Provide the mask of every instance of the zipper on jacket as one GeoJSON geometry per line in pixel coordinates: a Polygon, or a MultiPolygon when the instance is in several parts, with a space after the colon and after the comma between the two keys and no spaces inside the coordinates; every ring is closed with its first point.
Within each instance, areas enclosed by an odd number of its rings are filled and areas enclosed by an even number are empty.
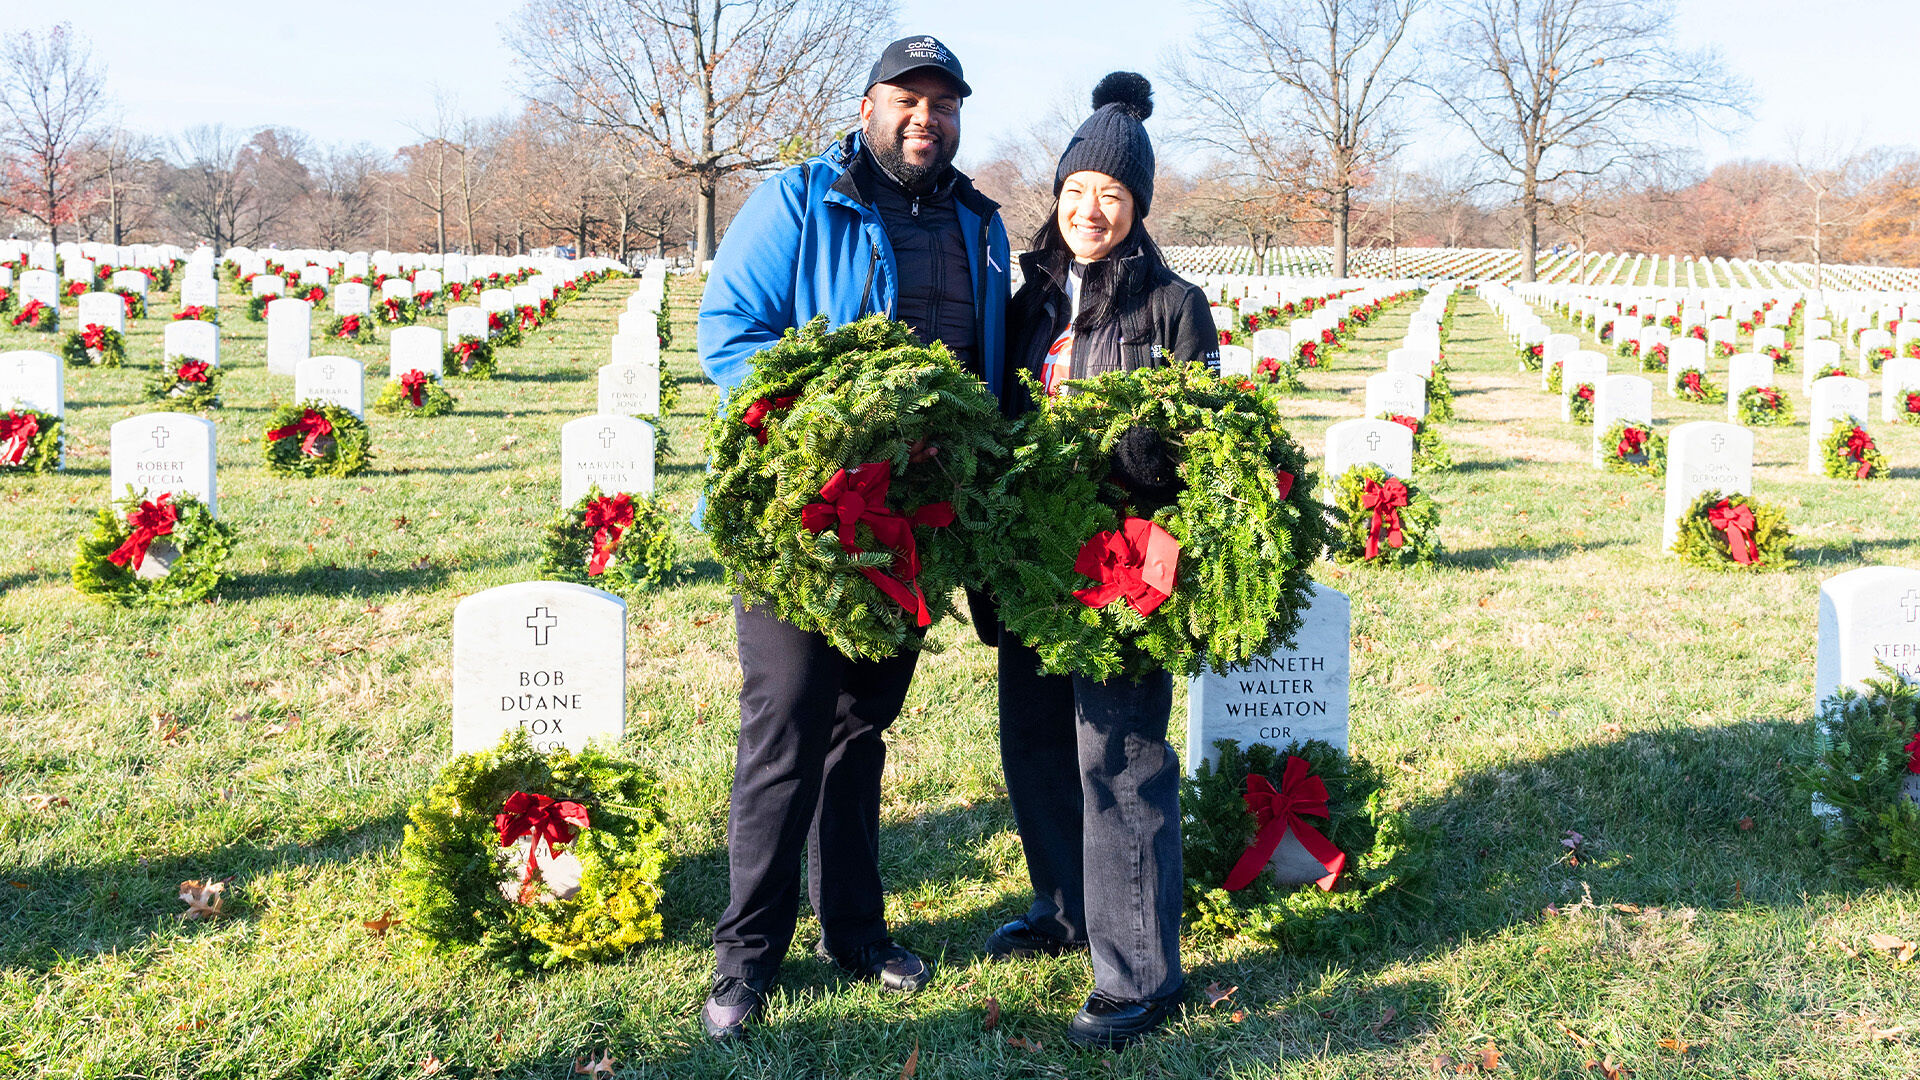
{"type": "Polygon", "coordinates": [[[879,260],[879,249],[876,247],[872,249],[866,280],[863,289],[859,307],[859,311],[865,314],[868,310],[868,304],[879,260]]]}

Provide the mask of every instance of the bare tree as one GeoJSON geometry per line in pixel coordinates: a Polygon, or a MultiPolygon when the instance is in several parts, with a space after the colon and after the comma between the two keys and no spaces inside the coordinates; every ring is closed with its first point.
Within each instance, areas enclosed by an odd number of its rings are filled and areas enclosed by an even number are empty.
{"type": "Polygon", "coordinates": [[[155,176],[160,156],[158,140],[116,124],[95,139],[85,151],[85,170],[96,178],[86,219],[90,235],[103,235],[111,244],[124,245],[130,234],[151,224],[155,176]]]}
{"type": "Polygon", "coordinates": [[[172,167],[162,183],[166,205],[180,227],[221,249],[239,243],[242,217],[252,212],[257,193],[242,173],[240,159],[243,142],[238,133],[230,133],[221,125],[200,125],[188,129],[171,145],[172,167]]]}
{"type": "Polygon", "coordinates": [[[378,211],[376,200],[379,179],[380,156],[369,144],[332,147],[317,156],[313,172],[313,229],[319,246],[337,249],[359,244],[371,236],[378,211]]]}
{"type": "Polygon", "coordinates": [[[64,22],[41,34],[29,29],[9,31],[0,46],[0,143],[14,163],[14,174],[0,190],[0,206],[46,225],[51,241],[58,243],[60,224],[75,220],[75,200],[94,180],[81,159],[103,107],[102,76],[92,68],[89,50],[64,22]]]}
{"type": "Polygon", "coordinates": [[[1683,50],[1674,44],[1672,0],[1449,0],[1455,58],[1449,77],[1433,85],[1437,101],[1461,123],[1502,173],[1501,182],[1518,189],[1523,231],[1522,280],[1535,281],[1543,187],[1583,174],[1598,175],[1626,167],[1648,151],[1658,133],[1669,131],[1680,121],[1717,123],[1745,114],[1750,94],[1746,84],[1731,74],[1714,49],[1683,50]]]}
{"type": "Polygon", "coordinates": [[[1335,277],[1346,277],[1353,193],[1372,169],[1394,151],[1398,140],[1393,111],[1409,81],[1408,54],[1400,48],[1412,21],[1427,0],[1204,0],[1199,6],[1207,25],[1196,35],[1184,62],[1175,68],[1174,81],[1205,117],[1191,129],[1194,140],[1256,167],[1258,183],[1278,183],[1289,179],[1311,192],[1332,230],[1335,277]],[[1283,175],[1279,159],[1295,141],[1312,145],[1318,169],[1304,177],[1283,175]]]}
{"type": "Polygon", "coordinates": [[[533,0],[521,12],[507,40],[530,69],[532,96],[572,123],[607,132],[627,143],[630,154],[656,154],[675,175],[691,178],[695,193],[695,260],[710,259],[715,239],[715,197],[727,176],[791,161],[850,123],[860,76],[890,32],[890,7],[879,0],[533,0]]]}
{"type": "Polygon", "coordinates": [[[1805,193],[1794,213],[1801,231],[1795,236],[1809,246],[1814,264],[1814,288],[1824,288],[1824,268],[1829,248],[1875,209],[1871,199],[1865,197],[1881,171],[1875,154],[1855,147],[1843,147],[1831,144],[1809,145],[1797,134],[1791,140],[1791,172],[1805,193]]]}

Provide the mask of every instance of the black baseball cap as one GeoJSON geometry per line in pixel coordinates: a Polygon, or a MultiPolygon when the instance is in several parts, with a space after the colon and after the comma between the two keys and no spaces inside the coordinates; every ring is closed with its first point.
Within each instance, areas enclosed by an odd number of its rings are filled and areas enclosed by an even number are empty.
{"type": "Polygon", "coordinates": [[[870,71],[867,89],[880,82],[891,82],[904,73],[925,68],[937,68],[958,83],[961,97],[971,96],[971,87],[965,82],[961,64],[949,49],[931,35],[921,35],[898,40],[888,45],[870,71]]]}

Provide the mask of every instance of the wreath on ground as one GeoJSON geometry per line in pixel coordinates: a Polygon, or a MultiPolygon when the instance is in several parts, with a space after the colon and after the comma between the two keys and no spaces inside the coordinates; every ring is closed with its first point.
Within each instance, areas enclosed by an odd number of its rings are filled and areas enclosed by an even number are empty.
{"type": "Polygon", "coordinates": [[[192,410],[216,407],[221,404],[219,385],[223,372],[203,359],[183,359],[170,366],[165,362],[156,370],[144,388],[145,399],[152,401],[165,400],[192,410]]]}
{"type": "Polygon", "coordinates": [[[11,324],[14,329],[50,333],[56,332],[58,325],[58,308],[38,300],[30,300],[11,317],[11,324]]]}
{"type": "Polygon", "coordinates": [[[0,414],[0,473],[9,472],[43,473],[58,467],[61,460],[62,439],[61,432],[62,421],[58,416],[34,410],[15,408],[0,414]]]}
{"type": "Polygon", "coordinates": [[[180,309],[172,317],[172,321],[203,321],[218,324],[218,309],[212,306],[200,305],[190,305],[180,309]]]}
{"type": "Polygon", "coordinates": [[[1850,377],[1850,373],[1842,363],[1832,362],[1813,372],[1810,382],[1816,382],[1823,378],[1834,377],[1850,377]]]}
{"type": "Polygon", "coordinates": [[[63,356],[68,364],[76,366],[117,367],[123,366],[127,358],[124,335],[111,327],[90,323],[80,329],[69,333],[63,345],[63,356]]]}
{"type": "Polygon", "coordinates": [[[365,471],[371,459],[370,433],[364,422],[352,412],[335,404],[310,401],[279,406],[269,417],[263,443],[264,458],[270,471],[282,475],[346,477],[365,471]]]}
{"type": "Polygon", "coordinates": [[[1413,434],[1413,471],[1418,474],[1450,470],[1454,463],[1448,448],[1435,428],[1418,418],[1406,415],[1387,413],[1377,417],[1405,426],[1413,434]]]}
{"type": "Polygon", "coordinates": [[[1792,363],[1791,353],[1789,349],[1781,346],[1770,345],[1761,350],[1762,354],[1767,356],[1772,362],[1776,372],[1790,370],[1792,363]]]}
{"type": "Polygon", "coordinates": [[[1669,362],[1669,346],[1664,342],[1657,342],[1650,345],[1640,354],[1640,367],[1643,372],[1666,372],[1669,362]]]}
{"type": "Polygon", "coordinates": [[[169,492],[151,500],[130,490],[125,498],[96,513],[92,535],[81,538],[71,573],[75,588],[85,595],[126,606],[170,607],[195,602],[209,595],[221,581],[232,544],[231,532],[196,497],[169,492]]]}
{"type": "Polygon", "coordinates": [[[665,582],[677,568],[677,547],[670,519],[648,497],[623,493],[607,497],[595,486],[571,508],[563,510],[545,531],[539,571],[546,579],[577,582],[624,594],[643,591],[665,582]]]}
{"type": "Polygon", "coordinates": [[[134,290],[122,288],[108,290],[121,297],[125,308],[125,317],[130,319],[145,318],[147,311],[146,297],[134,290]]]}
{"type": "Polygon", "coordinates": [[[1570,418],[1574,423],[1589,424],[1593,421],[1594,400],[1596,392],[1593,384],[1588,381],[1575,384],[1568,401],[1570,418]]]}
{"type": "Polygon", "coordinates": [[[266,308],[273,300],[283,298],[274,294],[249,296],[247,303],[247,316],[249,320],[257,322],[264,321],[266,317],[266,308]]]}
{"type": "Polygon", "coordinates": [[[1019,508],[1005,528],[992,587],[1006,628],[1038,651],[1045,671],[1078,673],[1098,680],[1162,670],[1186,674],[1246,661],[1292,639],[1308,600],[1309,570],[1329,541],[1324,511],[1313,497],[1308,458],[1287,430],[1276,395],[1216,378],[1202,365],[1177,363],[1068,383],[1068,391],[1024,418],[1008,489],[1019,508]]]}
{"type": "Polygon", "coordinates": [[[1871,371],[1876,373],[1880,371],[1886,361],[1894,358],[1894,350],[1890,347],[1876,347],[1865,352],[1864,357],[1867,361],[1871,371]]]}
{"type": "Polygon", "coordinates": [[[390,416],[432,417],[451,413],[457,402],[437,379],[422,371],[412,369],[395,378],[388,379],[371,407],[377,413],[390,416]]]}
{"type": "Polygon", "coordinates": [[[418,319],[418,308],[414,301],[408,298],[393,297],[380,300],[372,305],[372,312],[380,322],[396,327],[413,325],[418,319]]]}
{"type": "Polygon", "coordinates": [[[1803,794],[1833,811],[1821,822],[1820,842],[1837,865],[1847,866],[1865,880],[1877,883],[1920,884],[1920,807],[1903,791],[1920,771],[1920,689],[1882,662],[1879,678],[1865,680],[1865,691],[1846,686],[1820,704],[1812,753],[1801,769],[1803,794]]]}
{"type": "Polygon", "coordinates": [[[360,343],[371,343],[377,340],[377,324],[370,314],[350,314],[335,317],[326,324],[324,335],[329,339],[360,343]]]}
{"type": "Polygon", "coordinates": [[[1908,389],[1903,389],[1898,392],[1900,405],[1896,415],[1903,423],[1920,425],[1920,390],[1908,389]]]}
{"type": "Polygon", "coordinates": [[[1791,401],[1778,387],[1749,387],[1741,392],[1736,402],[1737,414],[1741,423],[1757,427],[1786,426],[1794,421],[1794,409],[1791,401]]]}
{"type": "Polygon", "coordinates": [[[1203,937],[1239,937],[1259,944],[1301,949],[1345,951],[1391,941],[1409,921],[1388,911],[1425,870],[1425,848],[1402,812],[1389,808],[1383,774],[1370,762],[1318,740],[1278,748],[1256,743],[1242,750],[1234,740],[1220,740],[1215,762],[1203,762],[1181,785],[1184,892],[1188,926],[1203,937]],[[1288,833],[1330,874],[1313,883],[1280,884],[1268,861],[1288,833]]]}
{"type": "Polygon", "coordinates": [[[1711,354],[1714,359],[1721,360],[1729,359],[1735,354],[1736,348],[1733,342],[1725,341],[1715,341],[1712,348],[1711,354]]]}
{"type": "Polygon", "coordinates": [[[460,338],[449,344],[443,349],[443,374],[448,377],[463,377],[477,379],[491,379],[496,372],[497,365],[494,350],[488,342],[480,339],[460,338]]]}
{"type": "Polygon", "coordinates": [[[1850,417],[1842,417],[1835,420],[1830,433],[1823,443],[1824,474],[1833,478],[1864,480],[1886,478],[1889,466],[1885,455],[1877,446],[1865,428],[1850,417]]]}
{"type": "Polygon", "coordinates": [[[1398,566],[1432,561],[1439,554],[1437,506],[1420,488],[1389,475],[1375,463],[1356,464],[1335,480],[1333,510],[1337,534],[1330,553],[1341,562],[1366,562],[1398,566]]]}
{"type": "Polygon", "coordinates": [[[677,379],[670,371],[666,357],[662,353],[657,364],[659,415],[663,417],[671,413],[678,403],[680,396],[680,387],[677,379]]]}
{"type": "Polygon", "coordinates": [[[1608,471],[1640,473],[1650,475],[1664,475],[1666,455],[1666,439],[1646,423],[1615,423],[1601,439],[1602,463],[1608,471]]]}
{"type": "Polygon", "coordinates": [[[952,595],[959,585],[981,586],[1005,513],[1006,434],[996,399],[942,345],[920,346],[908,326],[875,315],[829,331],[820,316],[754,356],[751,375],[713,412],[706,435],[714,466],[707,476],[705,523],[726,576],[750,607],[765,607],[799,628],[820,633],[849,657],[880,658],[905,649],[932,648],[921,631],[954,609],[952,595]]]}
{"type": "Polygon", "coordinates": [[[1725,402],[1725,393],[1708,378],[1705,372],[1696,367],[1688,367],[1677,372],[1673,384],[1673,395],[1678,399],[1700,404],[1712,404],[1725,402]]]}
{"type": "Polygon", "coordinates": [[[1717,491],[1703,492],[1680,518],[1678,535],[1671,549],[1685,564],[1708,569],[1759,571],[1781,570],[1795,565],[1791,555],[1791,538],[1785,512],[1742,494],[1723,495],[1717,491]]]}
{"type": "Polygon", "coordinates": [[[1323,347],[1322,342],[1311,340],[1298,343],[1298,367],[1302,369],[1310,369],[1318,371],[1327,371],[1332,369],[1332,349],[1323,347]]]}
{"type": "Polygon", "coordinates": [[[663,289],[661,302],[656,312],[656,323],[659,348],[663,353],[671,346],[673,339],[671,320],[670,301],[663,289]]]}
{"type": "Polygon", "coordinates": [[[1526,372],[1536,372],[1540,370],[1543,363],[1544,353],[1544,343],[1523,343],[1518,346],[1516,354],[1519,370],[1526,372]]]}
{"type": "Polygon", "coordinates": [[[496,749],[455,757],[422,800],[409,807],[398,876],[406,928],[444,951],[472,947],[509,969],[550,968],[566,963],[612,959],[637,945],[663,938],[660,904],[666,828],[661,784],[644,766],[596,748],[541,754],[517,728],[503,737],[496,749]],[[578,884],[565,880],[572,862],[578,863],[578,884]]]}
{"type": "Polygon", "coordinates": [[[1563,379],[1564,361],[1555,360],[1548,370],[1546,380],[1546,389],[1550,394],[1557,395],[1561,393],[1563,379]]]}
{"type": "Polygon", "coordinates": [[[1446,422],[1455,419],[1454,396],[1446,370],[1441,364],[1435,363],[1426,382],[1427,422],[1432,423],[1446,422]]]}
{"type": "Polygon", "coordinates": [[[1306,385],[1299,373],[1299,369],[1291,362],[1278,357],[1261,357],[1256,364],[1253,374],[1255,380],[1260,381],[1270,388],[1283,392],[1292,393],[1306,390],[1306,385]]]}
{"type": "Polygon", "coordinates": [[[511,312],[494,311],[488,313],[489,341],[496,349],[514,347],[521,343],[523,335],[511,312]]]}

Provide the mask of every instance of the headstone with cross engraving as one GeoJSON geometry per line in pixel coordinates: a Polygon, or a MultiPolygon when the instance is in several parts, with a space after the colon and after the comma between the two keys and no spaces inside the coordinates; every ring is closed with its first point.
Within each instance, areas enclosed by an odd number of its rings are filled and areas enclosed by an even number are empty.
{"type": "MultiPolygon", "coordinates": [[[[31,350],[0,351],[0,412],[16,409],[30,410],[60,418],[64,418],[64,364],[61,358],[50,353],[31,350]]],[[[0,452],[8,452],[6,445],[0,443],[0,452]]]]}
{"type": "Polygon", "coordinates": [[[331,300],[335,316],[358,315],[366,315],[370,314],[371,290],[364,282],[343,282],[334,289],[331,300]]]}
{"type": "Polygon", "coordinates": [[[577,418],[561,426],[561,506],[571,507],[596,485],[603,494],[629,493],[648,495],[653,494],[655,437],[652,425],[627,415],[601,413],[577,418]]]}
{"type": "Polygon", "coordinates": [[[1368,376],[1365,383],[1365,412],[1370,418],[1395,414],[1424,419],[1427,413],[1427,379],[1407,371],[1391,369],[1368,376]]]}
{"type": "Polygon", "coordinates": [[[410,326],[393,329],[389,341],[389,376],[397,380],[411,370],[418,370],[433,378],[439,378],[443,369],[443,351],[441,334],[438,329],[428,326],[410,326]]]}
{"type": "Polygon", "coordinates": [[[163,360],[171,364],[186,359],[200,360],[214,366],[219,365],[219,328],[217,324],[201,320],[179,320],[169,322],[163,332],[163,360]]]}
{"type": "Polygon", "coordinates": [[[1224,345],[1219,347],[1220,360],[1219,373],[1222,378],[1249,378],[1253,373],[1255,358],[1251,349],[1242,346],[1224,345]]]}
{"type": "Polygon", "coordinates": [[[1662,550],[1670,550],[1679,533],[1679,519],[1701,495],[1712,490],[1724,495],[1752,493],[1754,435],[1751,429],[1714,420],[1681,424],[1669,433],[1662,550]]]}
{"type": "Polygon", "coordinates": [[[125,302],[118,294],[102,292],[89,292],[78,298],[75,324],[83,329],[91,324],[111,329],[118,333],[125,334],[125,302]]]}
{"type": "Polygon", "coordinates": [[[493,748],[507,730],[524,730],[537,750],[581,750],[593,739],[616,743],[624,734],[626,606],[618,596],[579,584],[537,581],[494,587],[460,601],[453,617],[453,690],[452,749],[457,755],[493,748]]]}
{"type": "Polygon", "coordinates": [[[1604,354],[1592,351],[1577,351],[1565,357],[1563,363],[1561,387],[1561,419],[1567,421],[1573,420],[1572,403],[1582,386],[1590,387],[1596,394],[1600,381],[1607,376],[1608,359],[1604,354]]]}
{"type": "Polygon", "coordinates": [[[1652,405],[1653,384],[1650,380],[1636,375],[1623,374],[1603,376],[1597,384],[1593,410],[1592,441],[1596,468],[1602,465],[1601,441],[1616,424],[1651,425],[1653,416],[1652,405]]]}
{"type": "Polygon", "coordinates": [[[115,500],[125,497],[130,486],[150,500],[165,492],[193,495],[217,515],[215,476],[215,431],[212,421],[184,413],[156,412],[137,415],[117,422],[110,428],[110,495],[115,500]]]}
{"type": "Polygon", "coordinates": [[[1412,473],[1413,438],[1409,429],[1390,420],[1367,418],[1342,421],[1327,428],[1325,459],[1326,463],[1325,482],[1329,487],[1350,468],[1358,464],[1376,464],[1390,476],[1410,480],[1412,473]]]}
{"type": "Polygon", "coordinates": [[[657,416],[659,412],[659,372],[657,368],[637,365],[611,364],[598,369],[598,411],[603,414],[634,416],[657,416]]]}
{"type": "Polygon", "coordinates": [[[476,305],[464,305],[449,308],[447,314],[447,337],[450,342],[466,339],[484,341],[489,337],[487,312],[476,305]]]}
{"type": "Polygon", "coordinates": [[[1920,400],[1909,402],[1909,395],[1920,395],[1920,359],[1905,357],[1897,357],[1886,362],[1882,370],[1882,421],[1894,422],[1910,412],[1920,413],[1920,408],[1909,409],[1910,404],[1920,406],[1920,400]]]}
{"type": "MultiPolygon", "coordinates": [[[[1908,683],[1920,682],[1920,570],[1905,567],[1871,566],[1844,572],[1823,581],[1819,589],[1818,640],[1814,693],[1815,709],[1843,687],[1863,691],[1866,679],[1886,680],[1883,664],[1908,683]]],[[[1920,775],[1905,773],[1901,794],[1920,803],[1920,775]]],[[[1814,805],[1816,812],[1832,812],[1817,796],[1814,805]]]]}
{"type": "Polygon", "coordinates": [[[310,356],[312,304],[306,300],[294,298],[279,298],[268,302],[266,310],[267,332],[267,368],[270,374],[292,376],[299,363],[310,356]]]}
{"type": "Polygon", "coordinates": [[[1847,376],[1830,376],[1816,380],[1812,385],[1808,419],[1808,470],[1814,475],[1825,475],[1825,443],[1831,436],[1835,422],[1847,417],[1857,424],[1865,424],[1870,416],[1870,385],[1866,379],[1847,376]]]}
{"type": "Polygon", "coordinates": [[[323,355],[309,358],[296,368],[294,401],[299,402],[318,401],[345,409],[364,420],[364,369],[359,362],[346,357],[323,355]]]}

